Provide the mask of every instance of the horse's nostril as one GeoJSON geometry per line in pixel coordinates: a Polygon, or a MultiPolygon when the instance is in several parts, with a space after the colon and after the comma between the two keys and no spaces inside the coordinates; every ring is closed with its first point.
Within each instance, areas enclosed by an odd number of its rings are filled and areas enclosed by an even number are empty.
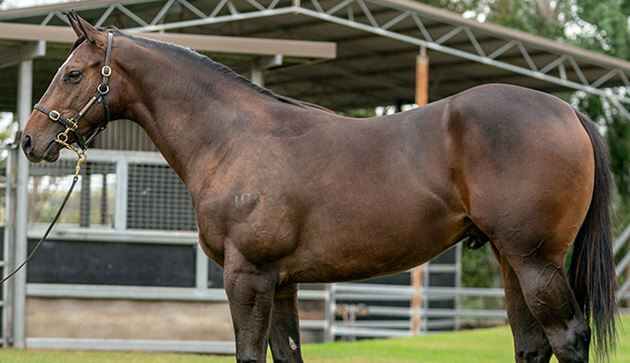
{"type": "Polygon", "coordinates": [[[22,139],[22,147],[23,151],[27,154],[29,154],[31,153],[33,148],[32,145],[32,138],[28,135],[24,135],[22,139]]]}

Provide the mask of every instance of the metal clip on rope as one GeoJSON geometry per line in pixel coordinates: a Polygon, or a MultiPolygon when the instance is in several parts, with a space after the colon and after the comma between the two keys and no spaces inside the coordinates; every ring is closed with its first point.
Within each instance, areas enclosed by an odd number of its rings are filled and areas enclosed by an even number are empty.
{"type": "Polygon", "coordinates": [[[108,32],[108,39],[105,59],[101,72],[102,79],[97,88],[95,93],[83,107],[78,112],[74,117],[66,118],[59,111],[53,110],[49,110],[42,105],[36,104],[34,109],[46,115],[51,121],[61,124],[65,129],[57,135],[54,141],[77,155],[77,159],[72,183],[58,210],[43,236],[36,244],[23,262],[3,278],[0,282],[0,286],[19,271],[32,259],[42,243],[47,240],[50,233],[57,222],[69,199],[78,181],[82,165],[87,161],[87,149],[89,144],[97,134],[102,131],[110,120],[110,112],[106,96],[110,93],[109,81],[112,71],[110,65],[113,37],[113,33],[108,32]],[[79,132],[79,123],[81,119],[92,107],[96,103],[102,104],[104,113],[104,122],[95,129],[87,139],[82,136],[79,132]],[[75,140],[79,147],[76,147],[70,140],[70,133],[74,136],[75,140]]]}

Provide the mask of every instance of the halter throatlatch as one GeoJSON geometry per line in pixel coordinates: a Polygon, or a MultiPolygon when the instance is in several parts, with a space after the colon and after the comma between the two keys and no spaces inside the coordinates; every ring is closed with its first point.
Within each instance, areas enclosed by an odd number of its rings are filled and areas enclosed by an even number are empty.
{"type": "Polygon", "coordinates": [[[112,74],[111,59],[113,36],[113,32],[107,32],[107,45],[104,63],[101,69],[101,81],[97,87],[95,93],[81,109],[72,117],[66,118],[57,110],[50,110],[38,103],[34,107],[34,109],[46,115],[51,121],[61,124],[65,129],[55,137],[55,141],[65,148],[74,152],[78,158],[75,170],[75,178],[79,176],[81,164],[86,160],[86,154],[89,144],[94,138],[98,134],[105,129],[110,119],[110,111],[106,96],[110,93],[110,78],[112,74]],[[103,105],[104,115],[104,121],[86,138],[79,133],[79,123],[85,114],[97,103],[103,105]],[[71,133],[74,137],[78,148],[68,141],[71,133]]]}

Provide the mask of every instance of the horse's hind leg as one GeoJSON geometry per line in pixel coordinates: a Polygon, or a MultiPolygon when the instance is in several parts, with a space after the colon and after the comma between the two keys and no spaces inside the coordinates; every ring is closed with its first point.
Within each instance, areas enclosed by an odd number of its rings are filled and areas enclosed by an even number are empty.
{"type": "Polygon", "coordinates": [[[297,306],[297,286],[294,284],[277,289],[275,293],[270,335],[270,342],[274,363],[302,363],[300,344],[299,322],[297,306]]]}
{"type": "Polygon", "coordinates": [[[557,263],[557,259],[548,259],[541,257],[536,252],[532,255],[517,256],[513,255],[505,257],[516,274],[527,306],[535,318],[542,326],[546,336],[554,352],[560,363],[581,363],[588,362],[590,332],[583,315],[571,290],[562,266],[557,263]]]}
{"type": "Polygon", "coordinates": [[[501,256],[496,252],[497,256],[500,260],[502,276],[504,284],[508,316],[514,339],[515,359],[516,363],[548,363],[552,354],[552,350],[550,345],[540,324],[532,314],[526,304],[517,276],[505,258],[501,256]]]}

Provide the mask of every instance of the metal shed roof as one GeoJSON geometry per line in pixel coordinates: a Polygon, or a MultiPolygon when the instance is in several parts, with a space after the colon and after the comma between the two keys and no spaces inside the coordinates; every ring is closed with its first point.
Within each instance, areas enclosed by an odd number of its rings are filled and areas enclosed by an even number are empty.
{"type": "MultiPolygon", "coordinates": [[[[630,96],[614,96],[605,89],[612,86],[630,87],[630,62],[499,26],[466,19],[456,14],[409,0],[131,0],[123,1],[101,0],[87,0],[0,12],[0,21],[47,25],[64,25],[63,10],[76,9],[85,18],[99,25],[111,25],[134,32],[162,32],[335,42],[338,46],[336,59],[294,59],[267,71],[265,85],[280,93],[320,104],[338,110],[403,102],[411,103],[414,98],[415,60],[420,47],[427,47],[431,59],[430,98],[438,99],[482,83],[495,82],[511,83],[551,92],[574,89],[608,97],[619,103],[630,103],[630,96]]],[[[53,72],[65,56],[62,50],[53,50],[36,63],[36,97],[43,91],[53,72]]],[[[248,71],[253,58],[249,56],[210,55],[244,73],[248,71]]],[[[0,80],[5,84],[12,77],[2,74],[0,80]]],[[[3,87],[0,98],[6,98],[3,87]]],[[[0,104],[10,106],[8,99],[0,104]]]]}

